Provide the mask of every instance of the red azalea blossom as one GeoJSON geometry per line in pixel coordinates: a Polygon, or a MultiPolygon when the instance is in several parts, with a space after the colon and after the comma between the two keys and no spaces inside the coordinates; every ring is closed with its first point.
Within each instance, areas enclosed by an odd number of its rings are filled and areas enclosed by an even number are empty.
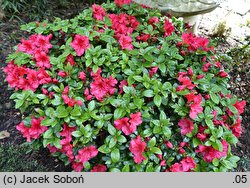
{"type": "Polygon", "coordinates": [[[123,92],[123,86],[127,86],[128,84],[129,83],[125,80],[123,80],[120,82],[119,89],[119,94],[122,94],[123,92]]]}
{"type": "Polygon", "coordinates": [[[106,166],[102,164],[97,164],[99,165],[94,166],[92,170],[90,171],[93,172],[106,172],[107,171],[107,167],[106,166]]]}
{"type": "Polygon", "coordinates": [[[196,51],[200,48],[205,51],[207,51],[211,48],[208,48],[209,40],[206,38],[202,37],[198,37],[191,33],[183,33],[182,35],[183,45],[187,45],[188,49],[190,52],[195,51],[196,51]]]}
{"type": "Polygon", "coordinates": [[[178,123],[178,124],[181,128],[181,134],[184,135],[185,135],[192,132],[194,128],[193,122],[188,118],[182,118],[178,123]]]}
{"type": "Polygon", "coordinates": [[[126,49],[131,50],[133,49],[133,45],[131,44],[132,40],[133,39],[129,36],[121,35],[119,38],[118,42],[120,43],[122,49],[126,49]]]}
{"type": "Polygon", "coordinates": [[[132,114],[130,116],[131,120],[130,118],[129,122],[133,128],[135,125],[135,127],[141,124],[142,122],[141,116],[141,112],[136,112],[138,113],[132,114]]]}
{"type": "Polygon", "coordinates": [[[120,7],[124,4],[129,4],[133,1],[131,0],[114,0],[115,4],[120,7]]]}
{"type": "Polygon", "coordinates": [[[90,90],[91,94],[95,96],[97,100],[102,101],[104,97],[108,95],[108,94],[113,95],[115,91],[115,85],[117,84],[117,80],[110,76],[109,79],[105,78],[100,77],[102,76],[97,76],[95,77],[94,78],[94,83],[93,81],[90,85],[90,90]]]}
{"type": "Polygon", "coordinates": [[[74,56],[71,54],[66,57],[66,61],[70,63],[71,66],[75,65],[76,63],[74,60],[74,56]]]}
{"type": "Polygon", "coordinates": [[[75,156],[75,159],[81,161],[79,162],[83,163],[83,165],[88,161],[94,157],[98,154],[98,151],[95,146],[88,146],[90,147],[85,147],[82,149],[78,151],[78,155],[75,156]]]}
{"type": "Polygon", "coordinates": [[[160,22],[158,18],[156,17],[151,17],[148,22],[149,22],[149,24],[153,26],[153,28],[157,27],[153,24],[155,23],[159,23],[160,22]]]}
{"type": "Polygon", "coordinates": [[[89,89],[87,87],[84,91],[84,95],[87,101],[88,99],[88,101],[92,100],[93,96],[91,94],[90,96],[89,89]]]}
{"type": "Polygon", "coordinates": [[[239,138],[240,137],[242,133],[241,120],[239,117],[236,121],[237,122],[233,125],[232,126],[231,128],[232,132],[235,136],[239,138]]]}
{"type": "Polygon", "coordinates": [[[15,89],[32,90],[34,93],[41,83],[42,84],[50,83],[52,80],[45,70],[44,69],[40,69],[37,71],[36,71],[32,69],[21,66],[18,66],[14,64],[14,61],[12,61],[8,63],[8,64],[4,69],[4,71],[7,75],[6,79],[9,85],[15,89]]]}
{"type": "Polygon", "coordinates": [[[171,149],[173,148],[173,146],[171,142],[170,141],[166,141],[164,142],[167,147],[171,149]]]}
{"type": "Polygon", "coordinates": [[[224,71],[220,71],[218,74],[219,77],[224,78],[228,76],[228,74],[224,71]]]}
{"type": "Polygon", "coordinates": [[[142,154],[144,151],[146,147],[146,143],[142,141],[140,136],[138,135],[135,140],[134,138],[130,143],[130,145],[129,149],[133,154],[133,156],[135,163],[140,164],[143,160],[147,160],[146,159],[142,154]]]}
{"type": "Polygon", "coordinates": [[[237,102],[233,105],[238,111],[239,115],[243,113],[244,111],[244,109],[246,105],[246,101],[244,100],[240,101],[242,102],[236,101],[237,102]]]}
{"type": "Polygon", "coordinates": [[[138,36],[135,38],[139,41],[147,42],[151,37],[151,35],[149,34],[142,34],[138,36]]]}
{"type": "Polygon", "coordinates": [[[130,135],[130,134],[135,132],[136,130],[136,126],[131,126],[129,122],[129,118],[125,117],[126,118],[122,118],[114,121],[114,125],[116,129],[120,130],[126,135],[130,135]]]}
{"type": "Polygon", "coordinates": [[[92,6],[93,16],[95,19],[103,21],[106,14],[105,9],[101,6],[94,4],[92,6]]]}
{"type": "Polygon", "coordinates": [[[187,157],[183,159],[182,160],[180,163],[176,163],[171,166],[170,171],[173,172],[189,172],[193,169],[196,168],[196,164],[193,158],[189,157],[187,157]]]}
{"type": "Polygon", "coordinates": [[[142,122],[141,116],[141,112],[136,112],[138,113],[132,114],[130,116],[131,119],[130,119],[126,117],[119,119],[118,119],[114,121],[114,125],[117,129],[122,131],[125,135],[129,135],[135,132],[138,125],[140,125],[142,122]]]}
{"type": "Polygon", "coordinates": [[[211,146],[208,146],[198,145],[198,150],[197,148],[196,153],[201,153],[203,157],[203,160],[210,163],[210,162],[214,161],[212,160],[216,158],[219,159],[227,155],[228,147],[228,143],[224,140],[221,141],[221,142],[223,146],[223,151],[221,152],[215,149],[211,146]]]}
{"type": "Polygon", "coordinates": [[[80,72],[79,74],[79,78],[85,83],[86,79],[86,74],[84,72],[80,72]]]}
{"type": "Polygon", "coordinates": [[[187,88],[190,90],[197,86],[197,84],[193,84],[189,77],[185,75],[187,74],[185,73],[179,72],[178,75],[178,80],[181,84],[182,85],[178,86],[176,90],[179,91],[183,90],[187,88]]]}
{"type": "Polygon", "coordinates": [[[158,67],[156,65],[155,67],[151,67],[149,73],[151,79],[155,73],[156,75],[156,73],[158,69],[158,67]]]}
{"type": "Polygon", "coordinates": [[[89,40],[90,39],[86,36],[84,36],[76,34],[73,41],[72,41],[70,45],[71,45],[72,48],[75,49],[77,56],[82,56],[86,50],[90,47],[89,40]]]}
{"type": "Polygon", "coordinates": [[[164,33],[165,31],[164,36],[165,37],[172,35],[172,34],[175,29],[172,23],[170,22],[168,21],[170,20],[165,20],[164,25],[164,33]]]}
{"type": "Polygon", "coordinates": [[[201,94],[195,95],[194,92],[191,93],[187,95],[184,96],[188,99],[189,106],[190,108],[190,112],[189,114],[190,118],[195,119],[197,116],[197,114],[202,113],[203,109],[202,105],[201,107],[202,98],[201,94]]]}
{"type": "Polygon", "coordinates": [[[48,128],[45,126],[41,126],[41,121],[45,118],[41,117],[37,119],[33,118],[32,118],[31,122],[31,126],[30,127],[26,127],[24,124],[24,122],[22,122],[18,125],[16,126],[17,130],[18,130],[22,133],[23,137],[25,137],[27,140],[27,142],[31,142],[31,139],[35,139],[39,138],[41,134],[45,132],[48,128]]]}
{"type": "Polygon", "coordinates": [[[81,172],[82,171],[84,167],[82,163],[80,162],[72,162],[72,165],[71,166],[73,170],[77,172],[81,172]]]}

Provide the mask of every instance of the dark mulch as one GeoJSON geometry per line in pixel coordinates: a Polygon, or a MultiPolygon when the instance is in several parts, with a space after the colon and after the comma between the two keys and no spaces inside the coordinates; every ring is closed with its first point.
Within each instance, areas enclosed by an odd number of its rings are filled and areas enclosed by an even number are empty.
{"type": "MultiPolygon", "coordinates": [[[[5,145],[10,144],[18,146],[26,141],[18,132],[15,127],[21,120],[21,115],[19,111],[14,108],[14,102],[8,98],[12,95],[12,91],[8,89],[7,84],[4,80],[5,76],[3,72],[3,67],[6,66],[5,60],[8,54],[12,52],[12,47],[18,43],[21,38],[27,36],[27,33],[23,32],[19,30],[20,21],[16,19],[11,21],[7,20],[0,22],[0,131],[6,130],[10,133],[10,137],[0,140],[0,145],[5,145]]],[[[250,111],[249,107],[247,106],[243,115],[243,120],[242,124],[243,128],[243,133],[237,145],[237,147],[233,148],[233,153],[242,158],[238,165],[237,171],[250,171],[250,111]]],[[[71,171],[70,167],[65,167],[64,164],[53,157],[50,157],[49,153],[47,149],[42,149],[34,153],[28,154],[27,153],[28,157],[23,155],[23,158],[31,160],[35,159],[41,165],[45,167],[44,169],[48,171],[71,171]]],[[[246,99],[249,104],[250,94],[249,81],[247,73],[240,73],[236,71],[231,71],[231,81],[232,91],[240,97],[246,99]]],[[[55,10],[54,12],[55,16],[58,16],[62,18],[68,18],[72,17],[78,13],[83,7],[79,8],[80,9],[73,8],[65,10],[55,10]]],[[[219,51],[225,52],[233,46],[229,44],[231,43],[221,42],[218,47],[219,51]]],[[[27,15],[23,14],[18,16],[26,23],[31,21],[27,15]]],[[[250,67],[249,64],[244,66],[250,67]]]]}

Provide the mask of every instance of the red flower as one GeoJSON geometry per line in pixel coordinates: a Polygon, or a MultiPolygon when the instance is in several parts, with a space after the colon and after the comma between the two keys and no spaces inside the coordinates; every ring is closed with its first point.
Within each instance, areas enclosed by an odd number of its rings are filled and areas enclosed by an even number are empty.
{"type": "Polygon", "coordinates": [[[90,95],[89,90],[87,87],[84,91],[84,95],[86,99],[86,100],[90,101],[93,97],[94,96],[90,95]]]}
{"type": "Polygon", "coordinates": [[[138,113],[132,114],[130,116],[131,120],[130,118],[129,122],[133,128],[134,127],[135,127],[141,124],[142,122],[141,116],[141,112],[136,112],[138,113]]]}
{"type": "Polygon", "coordinates": [[[82,163],[80,162],[72,162],[72,166],[71,166],[73,170],[75,170],[77,172],[81,172],[82,171],[84,167],[82,163]]]}
{"type": "Polygon", "coordinates": [[[95,157],[98,153],[98,151],[95,146],[88,146],[90,147],[86,147],[78,151],[78,155],[75,156],[75,159],[81,161],[79,162],[83,163],[83,165],[92,158],[95,157]]]}
{"type": "Polygon", "coordinates": [[[237,102],[233,105],[238,111],[239,115],[243,113],[244,111],[244,109],[246,105],[246,101],[244,100],[240,101],[242,102],[236,101],[237,102]]]}
{"type": "Polygon", "coordinates": [[[43,67],[49,69],[51,66],[49,57],[47,56],[45,52],[41,51],[40,51],[36,53],[35,54],[36,63],[37,67],[43,67]]]}
{"type": "Polygon", "coordinates": [[[26,137],[27,141],[27,142],[31,142],[32,137],[34,139],[35,139],[39,138],[41,134],[45,132],[48,128],[45,126],[41,126],[41,122],[44,118],[41,117],[37,119],[33,118],[31,121],[31,125],[30,127],[26,127],[24,124],[24,122],[22,122],[18,125],[16,126],[17,130],[18,130],[22,133],[23,137],[26,137]]]}
{"type": "Polygon", "coordinates": [[[242,133],[241,120],[239,117],[236,121],[236,122],[231,128],[232,132],[235,136],[239,138],[240,137],[242,133]]]}
{"type": "Polygon", "coordinates": [[[170,141],[166,141],[164,142],[166,146],[167,147],[171,149],[173,148],[173,146],[171,142],[170,141]]]}
{"type": "Polygon", "coordinates": [[[202,105],[201,107],[202,98],[201,94],[195,95],[194,92],[191,93],[187,95],[184,96],[188,99],[188,103],[191,103],[189,104],[190,110],[189,114],[190,118],[194,119],[196,118],[198,113],[202,113],[203,109],[202,105]]]}
{"type": "Polygon", "coordinates": [[[130,126],[129,122],[129,118],[125,117],[125,118],[118,119],[114,121],[114,125],[116,129],[117,127],[117,129],[122,131],[125,135],[130,135],[130,134],[135,132],[136,130],[136,126],[130,126]]]}
{"type": "Polygon", "coordinates": [[[70,63],[71,66],[75,65],[76,63],[74,60],[74,56],[71,54],[66,57],[66,61],[70,63]]]}
{"type": "Polygon", "coordinates": [[[170,22],[168,21],[170,20],[165,20],[164,27],[164,33],[165,31],[164,36],[165,37],[172,35],[172,34],[175,29],[172,23],[170,22]]]}
{"type": "Polygon", "coordinates": [[[152,36],[149,34],[142,34],[138,36],[135,38],[139,41],[147,42],[150,38],[152,36]]]}
{"type": "Polygon", "coordinates": [[[183,165],[179,163],[175,163],[171,166],[170,171],[173,172],[183,172],[182,166],[183,165]]]}
{"type": "Polygon", "coordinates": [[[211,63],[207,63],[203,66],[202,70],[205,72],[208,72],[208,69],[213,65],[211,63]]]}
{"type": "Polygon", "coordinates": [[[44,51],[46,53],[48,53],[48,51],[51,47],[52,49],[52,46],[50,42],[51,38],[52,38],[52,34],[48,35],[49,36],[44,36],[40,34],[38,34],[35,38],[34,36],[35,40],[35,44],[37,48],[38,49],[44,51]]]}
{"type": "Polygon", "coordinates": [[[77,56],[82,56],[86,50],[90,47],[89,40],[90,39],[86,36],[84,36],[76,34],[73,41],[74,42],[70,42],[72,43],[70,44],[73,49],[75,49],[77,56]]]}
{"type": "Polygon", "coordinates": [[[93,172],[106,172],[107,171],[107,167],[106,166],[102,164],[97,164],[99,165],[94,166],[92,170],[90,171],[93,172]]]}
{"type": "Polygon", "coordinates": [[[156,67],[151,67],[149,73],[151,79],[155,73],[156,73],[158,69],[157,65],[156,67]]]}
{"type": "Polygon", "coordinates": [[[187,157],[183,159],[182,160],[180,163],[176,163],[171,166],[170,171],[173,172],[190,172],[192,168],[193,169],[196,168],[196,164],[193,158],[192,158],[188,156],[189,157],[187,157]]]}
{"type": "Polygon", "coordinates": [[[181,134],[184,135],[185,135],[192,132],[194,128],[193,122],[189,119],[187,118],[182,118],[178,123],[178,124],[181,128],[181,134]]]}
{"type": "Polygon", "coordinates": [[[120,39],[118,40],[120,44],[122,49],[126,49],[131,50],[133,49],[133,45],[131,44],[132,40],[133,39],[129,36],[122,35],[118,38],[120,39]]]}
{"type": "Polygon", "coordinates": [[[62,77],[66,77],[68,75],[67,72],[63,71],[59,71],[58,76],[62,77]]]}
{"type": "Polygon", "coordinates": [[[149,22],[149,24],[153,26],[154,29],[156,27],[154,23],[159,23],[159,19],[156,17],[151,17],[148,22],[149,22]]]}
{"type": "Polygon", "coordinates": [[[33,51],[35,47],[33,42],[29,40],[26,40],[22,39],[21,42],[21,44],[18,44],[18,50],[22,52],[28,53],[29,54],[33,54],[33,51]]]}
{"type": "Polygon", "coordinates": [[[133,1],[131,0],[114,0],[115,4],[120,7],[124,4],[129,4],[133,1]]]}
{"type": "Polygon", "coordinates": [[[138,125],[140,125],[142,122],[141,116],[141,112],[136,112],[138,113],[132,114],[130,116],[131,119],[129,120],[130,119],[126,117],[124,118],[118,119],[114,121],[114,125],[118,130],[122,130],[122,131],[125,135],[129,135],[135,132],[138,125]]]}
{"type": "Polygon", "coordinates": [[[86,81],[86,74],[84,72],[80,72],[79,74],[79,78],[84,82],[86,81]]]}
{"type": "Polygon", "coordinates": [[[92,5],[93,16],[95,19],[103,21],[106,14],[105,9],[104,10],[102,6],[99,6],[95,4],[92,5]]]}
{"type": "Polygon", "coordinates": [[[216,158],[219,159],[222,157],[226,156],[227,154],[228,148],[228,144],[225,140],[221,140],[223,141],[221,142],[223,146],[223,151],[221,152],[215,149],[211,146],[207,146],[199,145],[197,150],[194,152],[199,153],[201,153],[203,157],[203,160],[210,163],[211,162],[216,158]]]}
{"type": "Polygon", "coordinates": [[[129,83],[125,80],[123,80],[120,82],[119,89],[119,94],[122,94],[123,92],[123,86],[127,86],[128,84],[129,83]]]}
{"type": "Polygon", "coordinates": [[[108,95],[108,94],[113,95],[115,91],[115,85],[117,84],[117,80],[110,76],[109,79],[105,78],[100,77],[102,76],[97,76],[95,77],[94,78],[94,83],[93,81],[90,85],[90,90],[91,94],[95,96],[97,100],[102,101],[104,97],[108,95]]]}
{"type": "Polygon", "coordinates": [[[134,138],[130,143],[130,145],[129,149],[133,154],[133,156],[135,163],[139,164],[144,160],[146,160],[146,158],[142,155],[146,147],[146,143],[142,141],[140,136],[137,136],[135,140],[134,138]]]}
{"type": "Polygon", "coordinates": [[[219,77],[224,78],[228,76],[228,74],[224,71],[220,71],[218,74],[219,77]]]}
{"type": "Polygon", "coordinates": [[[186,172],[190,171],[192,169],[196,168],[196,164],[193,158],[189,157],[184,158],[181,162],[183,171],[186,172]]]}

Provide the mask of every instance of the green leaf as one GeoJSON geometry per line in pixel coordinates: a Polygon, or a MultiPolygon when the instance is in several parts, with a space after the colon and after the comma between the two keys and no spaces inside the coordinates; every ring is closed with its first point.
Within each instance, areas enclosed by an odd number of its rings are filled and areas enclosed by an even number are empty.
{"type": "Polygon", "coordinates": [[[121,108],[117,108],[116,110],[115,108],[114,114],[114,118],[115,120],[119,119],[123,117],[124,110],[121,108]]]}
{"type": "Polygon", "coordinates": [[[110,151],[110,147],[109,149],[105,144],[101,146],[98,148],[98,152],[99,151],[102,153],[106,153],[104,154],[110,153],[111,149],[110,151]]]}
{"type": "Polygon", "coordinates": [[[210,119],[206,118],[205,121],[205,122],[208,126],[210,128],[214,127],[213,121],[210,119]]]}
{"type": "Polygon", "coordinates": [[[51,128],[49,129],[43,134],[43,138],[51,138],[53,134],[53,130],[51,128]]]}
{"type": "Polygon", "coordinates": [[[148,143],[150,148],[154,147],[156,143],[156,138],[154,137],[150,139],[149,143],[148,143]]]}
{"type": "Polygon", "coordinates": [[[163,73],[167,72],[166,71],[166,65],[163,63],[162,62],[159,66],[160,71],[163,73]]]}
{"type": "Polygon", "coordinates": [[[120,159],[120,153],[119,149],[116,148],[112,150],[111,155],[111,159],[113,163],[115,163],[119,161],[120,159]]]}
{"type": "Polygon", "coordinates": [[[210,96],[213,102],[217,104],[219,104],[219,99],[218,95],[214,94],[216,93],[210,92],[210,96]]]}
{"type": "Polygon", "coordinates": [[[162,101],[162,97],[159,95],[155,95],[154,98],[154,102],[157,107],[160,107],[162,101]]]}
{"type": "Polygon", "coordinates": [[[58,122],[54,119],[46,117],[46,118],[41,121],[41,125],[46,126],[55,126],[57,123],[58,122]]]}
{"type": "Polygon", "coordinates": [[[108,131],[111,135],[115,135],[116,133],[116,128],[110,124],[108,126],[108,131]]]}
{"type": "Polygon", "coordinates": [[[56,148],[61,149],[62,147],[60,144],[60,139],[56,137],[56,139],[55,137],[53,143],[56,148]]]}
{"type": "Polygon", "coordinates": [[[16,100],[15,108],[17,109],[21,107],[23,105],[24,101],[25,100],[16,100]]]}
{"type": "Polygon", "coordinates": [[[114,147],[116,145],[117,141],[117,140],[112,137],[109,141],[109,147],[110,149],[114,147]]]}
{"type": "Polygon", "coordinates": [[[95,109],[95,104],[96,104],[94,100],[93,100],[88,104],[88,108],[91,112],[92,111],[95,109]]]}
{"type": "Polygon", "coordinates": [[[165,137],[169,139],[170,138],[172,133],[171,134],[171,129],[169,127],[165,126],[163,128],[163,133],[165,137]]]}
{"type": "Polygon", "coordinates": [[[64,108],[66,107],[63,106],[58,106],[56,110],[57,116],[59,118],[64,118],[68,116],[69,114],[68,110],[64,108]]]}
{"type": "Polygon", "coordinates": [[[216,158],[214,160],[213,158],[212,164],[217,167],[218,166],[220,161],[216,158]]]}
{"type": "Polygon", "coordinates": [[[235,114],[238,114],[238,110],[233,106],[229,105],[228,107],[231,112],[235,114]]]}
{"type": "Polygon", "coordinates": [[[158,147],[154,147],[150,149],[150,151],[156,154],[162,154],[162,152],[158,147]]]}
{"type": "Polygon", "coordinates": [[[143,96],[148,97],[153,97],[154,96],[154,92],[151,90],[147,90],[143,91],[143,96]]]}
{"type": "Polygon", "coordinates": [[[130,172],[130,168],[129,164],[127,164],[122,168],[122,172],[130,172]]]}
{"type": "Polygon", "coordinates": [[[81,112],[78,108],[74,108],[70,113],[71,115],[77,117],[77,116],[81,116],[81,112]]]}
{"type": "Polygon", "coordinates": [[[219,151],[222,152],[223,150],[223,146],[221,142],[222,141],[216,140],[217,141],[212,143],[213,148],[214,148],[219,151]]]}
{"type": "Polygon", "coordinates": [[[75,131],[71,133],[73,134],[72,135],[77,138],[83,136],[83,133],[80,131],[75,131]]]}
{"type": "Polygon", "coordinates": [[[127,142],[126,136],[125,138],[123,135],[119,135],[117,136],[117,140],[119,143],[123,143],[127,142]]]}

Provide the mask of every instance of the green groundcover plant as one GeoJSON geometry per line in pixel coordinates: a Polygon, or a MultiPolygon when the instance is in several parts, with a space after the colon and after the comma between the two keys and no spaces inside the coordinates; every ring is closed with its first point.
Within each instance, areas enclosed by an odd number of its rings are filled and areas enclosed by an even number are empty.
{"type": "Polygon", "coordinates": [[[28,39],[22,39],[21,43],[17,45],[15,52],[8,57],[8,64],[4,70],[9,86],[16,89],[10,98],[16,101],[15,107],[21,110],[23,114],[23,121],[16,127],[28,141],[37,146],[47,147],[53,155],[58,157],[77,171],[97,171],[126,172],[130,171],[149,172],[229,171],[234,169],[237,165],[239,158],[231,153],[231,146],[236,144],[242,132],[241,123],[241,118],[246,102],[238,99],[228,89],[228,74],[217,60],[214,48],[209,40],[203,37],[199,37],[187,31],[187,25],[174,17],[161,15],[159,10],[134,3],[129,0],[115,0],[115,2],[101,5],[94,5],[71,20],[64,20],[56,19],[53,23],[41,22],[33,22],[23,26],[22,29],[32,33],[28,39]]]}

